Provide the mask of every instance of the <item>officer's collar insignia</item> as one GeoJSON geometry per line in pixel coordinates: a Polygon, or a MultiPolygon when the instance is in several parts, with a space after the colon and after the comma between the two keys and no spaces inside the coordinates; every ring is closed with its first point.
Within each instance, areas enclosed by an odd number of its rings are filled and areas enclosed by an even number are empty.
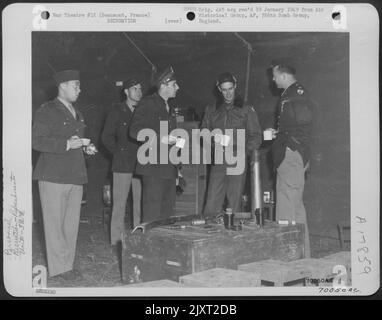
{"type": "Polygon", "coordinates": [[[297,91],[298,94],[301,95],[305,92],[304,91],[302,88],[298,88],[297,91]]]}

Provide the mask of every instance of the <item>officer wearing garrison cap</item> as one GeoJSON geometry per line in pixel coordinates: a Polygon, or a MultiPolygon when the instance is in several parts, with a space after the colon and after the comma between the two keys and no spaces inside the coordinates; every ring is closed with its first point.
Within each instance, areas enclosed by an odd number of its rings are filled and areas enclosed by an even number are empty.
{"type": "Polygon", "coordinates": [[[310,158],[310,144],[312,127],[314,119],[314,114],[313,103],[307,91],[296,79],[295,70],[291,65],[290,59],[282,58],[271,62],[271,68],[273,76],[273,80],[278,88],[283,90],[278,105],[278,112],[277,129],[272,129],[273,133],[276,138],[272,145],[272,150],[274,167],[277,172],[276,197],[276,216],[278,221],[282,220],[291,223],[297,222],[305,225],[305,257],[310,257],[310,245],[306,211],[303,202],[303,197],[305,174],[310,158]]]}
{"type": "Polygon", "coordinates": [[[139,146],[136,140],[132,139],[128,133],[130,124],[135,108],[142,97],[142,88],[140,82],[135,78],[130,78],[123,82],[123,92],[126,97],[124,101],[116,105],[110,112],[107,117],[102,134],[102,141],[106,147],[113,155],[112,167],[113,177],[113,204],[111,224],[111,244],[114,245],[120,240],[125,231],[124,219],[126,210],[126,204],[130,188],[132,185],[133,201],[133,224],[136,225],[140,223],[141,215],[141,182],[139,178],[134,175],[137,157],[137,151],[139,146]]]}
{"type": "MultiPolygon", "coordinates": [[[[235,149],[244,157],[248,155],[253,158],[255,150],[259,148],[262,140],[262,133],[254,107],[244,103],[236,92],[237,86],[237,79],[230,73],[226,72],[219,75],[217,79],[216,85],[219,92],[219,96],[215,104],[211,104],[207,106],[201,126],[202,129],[205,128],[210,130],[219,129],[224,133],[226,129],[233,129],[234,136],[238,129],[245,129],[245,144],[240,152],[238,151],[240,146],[236,141],[230,141],[235,149]]],[[[214,163],[211,167],[206,204],[204,210],[204,214],[208,217],[213,217],[221,213],[224,201],[227,196],[228,207],[232,208],[233,212],[239,210],[245,170],[241,174],[227,175],[227,164],[222,164],[214,163]]],[[[216,138],[214,143],[220,143],[216,138]]]]}
{"type": "Polygon", "coordinates": [[[38,180],[43,217],[49,276],[60,276],[65,279],[73,280],[82,278],[80,271],[73,269],[78,231],[82,196],[83,192],[83,184],[87,183],[87,174],[85,165],[84,152],[90,155],[95,154],[96,150],[93,144],[84,138],[85,123],[81,114],[73,104],[77,99],[80,92],[80,83],[79,72],[75,70],[66,70],[57,73],[54,77],[58,90],[57,98],[42,105],[36,112],[32,132],[32,148],[40,152],[39,158],[33,173],[33,179],[38,180]]]}
{"type": "Polygon", "coordinates": [[[167,123],[169,132],[176,128],[176,119],[169,105],[169,99],[175,98],[176,94],[179,89],[173,68],[169,67],[156,76],[154,85],[156,86],[157,90],[154,94],[143,98],[138,105],[132,119],[130,126],[130,135],[136,140],[141,129],[150,129],[154,131],[156,135],[153,141],[149,141],[150,145],[157,148],[156,157],[156,163],[141,163],[138,150],[138,159],[136,169],[137,174],[142,175],[142,209],[143,213],[142,222],[149,222],[168,217],[172,215],[175,203],[176,191],[176,179],[178,175],[177,167],[168,160],[167,163],[161,163],[160,154],[160,150],[171,149],[167,146],[176,143],[168,136],[160,137],[160,123],[167,123]],[[162,146],[166,144],[166,149],[162,146]]]}

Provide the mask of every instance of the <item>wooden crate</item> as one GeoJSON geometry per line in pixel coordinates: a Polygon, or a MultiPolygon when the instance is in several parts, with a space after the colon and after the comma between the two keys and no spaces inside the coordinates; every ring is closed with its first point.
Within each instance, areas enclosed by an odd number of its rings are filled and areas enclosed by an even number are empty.
{"type": "Polygon", "coordinates": [[[240,271],[221,268],[212,269],[196,273],[180,277],[179,282],[189,287],[255,287],[260,286],[260,278],[257,274],[244,272],[240,271]]]}
{"type": "Polygon", "coordinates": [[[311,273],[311,279],[307,281],[307,285],[311,285],[313,286],[317,285],[322,286],[331,286],[335,275],[333,272],[333,266],[334,266],[332,262],[324,259],[318,259],[310,258],[308,259],[303,259],[292,261],[288,263],[289,266],[295,268],[303,268],[311,273]]]}
{"type": "Polygon", "coordinates": [[[352,279],[351,256],[351,252],[349,251],[341,251],[336,253],[323,257],[324,260],[329,261],[332,263],[333,267],[338,266],[344,266],[346,270],[346,285],[351,287],[352,279]]]}
{"type": "Polygon", "coordinates": [[[122,286],[125,287],[149,287],[153,288],[162,287],[183,287],[185,286],[177,282],[166,279],[162,279],[164,280],[159,280],[144,282],[136,283],[128,285],[122,286]]]}
{"type": "Polygon", "coordinates": [[[301,259],[303,255],[303,225],[281,227],[276,224],[270,224],[261,229],[253,227],[246,227],[241,231],[232,231],[226,230],[223,225],[211,224],[210,227],[185,225],[185,229],[171,229],[164,227],[153,228],[144,234],[131,234],[126,236],[125,240],[126,248],[123,252],[123,278],[128,279],[133,270],[137,266],[144,281],[163,279],[178,281],[180,276],[219,267],[224,268],[237,269],[237,265],[271,258],[286,261],[301,259]]]}
{"type": "Polygon", "coordinates": [[[330,261],[338,265],[342,265],[346,267],[347,269],[351,269],[351,252],[349,251],[341,251],[336,253],[323,257],[323,259],[330,261]]]}
{"type": "Polygon", "coordinates": [[[311,273],[304,268],[299,267],[291,266],[286,262],[281,261],[277,260],[270,259],[262,261],[239,265],[237,269],[246,272],[254,273],[260,276],[261,281],[263,285],[267,285],[280,286],[296,284],[305,285],[305,280],[307,277],[311,277],[311,273]]]}

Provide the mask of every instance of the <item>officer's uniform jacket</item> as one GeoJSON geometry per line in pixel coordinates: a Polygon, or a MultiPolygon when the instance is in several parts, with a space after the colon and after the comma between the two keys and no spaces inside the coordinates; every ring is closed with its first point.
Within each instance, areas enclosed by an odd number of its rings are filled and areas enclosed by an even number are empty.
{"type": "MultiPolygon", "coordinates": [[[[174,145],[166,145],[161,142],[160,131],[160,121],[166,121],[168,125],[168,134],[170,134],[172,130],[176,128],[176,117],[171,113],[171,109],[167,112],[165,100],[157,93],[143,98],[137,106],[130,124],[130,135],[136,140],[140,130],[148,128],[154,130],[156,134],[157,156],[157,164],[141,164],[138,160],[135,173],[142,175],[148,175],[168,179],[175,179],[177,176],[177,168],[175,165],[171,164],[169,158],[167,164],[160,164],[160,147],[171,149],[174,145]]],[[[151,147],[155,145],[150,142],[151,147]]]]}
{"type": "Polygon", "coordinates": [[[76,119],[72,114],[63,103],[62,104],[57,98],[44,104],[36,111],[32,132],[32,148],[41,152],[33,173],[33,179],[63,184],[75,184],[79,185],[87,183],[87,175],[84,155],[82,148],[67,150],[67,140],[72,136],[76,135],[80,138],[84,137],[85,124],[81,113],[73,106],[76,112],[76,119]]]}
{"type": "Polygon", "coordinates": [[[278,134],[272,146],[273,159],[275,168],[278,168],[285,156],[285,151],[288,146],[293,151],[297,150],[301,155],[303,159],[304,165],[306,165],[310,157],[310,144],[313,116],[313,104],[306,90],[297,82],[295,82],[286,89],[281,96],[278,106],[278,134]]]}
{"type": "Polygon", "coordinates": [[[102,134],[102,141],[108,150],[113,154],[112,169],[113,172],[126,173],[133,173],[135,169],[137,158],[137,151],[139,146],[138,142],[129,136],[129,128],[133,113],[127,105],[126,102],[121,102],[113,107],[106,119],[105,125],[102,134]]]}

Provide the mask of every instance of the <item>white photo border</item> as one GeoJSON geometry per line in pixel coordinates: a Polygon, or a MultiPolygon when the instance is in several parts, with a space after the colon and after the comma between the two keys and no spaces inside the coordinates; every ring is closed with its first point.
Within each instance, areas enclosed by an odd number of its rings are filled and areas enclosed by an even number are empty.
{"type": "Polygon", "coordinates": [[[378,289],[380,281],[379,251],[379,202],[380,192],[379,179],[380,175],[379,160],[379,81],[378,76],[379,22],[377,10],[370,4],[342,4],[335,8],[335,4],[292,3],[291,6],[323,9],[308,20],[293,19],[285,22],[280,19],[260,20],[254,23],[229,18],[221,24],[203,24],[196,21],[192,22],[186,21],[186,12],[200,8],[265,6],[286,7],[290,4],[248,4],[131,4],[112,3],[104,4],[87,4],[83,3],[43,4],[24,4],[10,4],[3,11],[3,127],[3,243],[15,240],[6,223],[17,213],[20,219],[18,231],[20,250],[18,255],[3,253],[4,269],[4,283],[7,290],[12,296],[137,296],[241,296],[340,295],[370,295],[378,289]],[[174,25],[165,24],[165,18],[182,18],[184,22],[176,25],[176,31],[211,32],[227,31],[248,32],[274,32],[278,31],[299,32],[350,32],[350,87],[351,195],[352,279],[352,285],[359,292],[335,293],[320,293],[318,288],[311,287],[251,288],[231,288],[227,291],[215,288],[50,288],[45,292],[38,292],[32,286],[32,194],[31,125],[32,121],[31,96],[32,89],[31,31],[93,31],[174,31],[174,25]],[[53,18],[45,22],[38,18],[43,7],[50,12],[66,13],[113,12],[134,12],[149,13],[149,17],[140,19],[135,24],[107,23],[105,18],[53,18]],[[334,9],[341,10],[346,17],[346,25],[339,26],[334,24],[331,17],[334,9]],[[360,248],[368,246],[367,259],[371,261],[372,270],[366,275],[364,253],[360,248]]]}

